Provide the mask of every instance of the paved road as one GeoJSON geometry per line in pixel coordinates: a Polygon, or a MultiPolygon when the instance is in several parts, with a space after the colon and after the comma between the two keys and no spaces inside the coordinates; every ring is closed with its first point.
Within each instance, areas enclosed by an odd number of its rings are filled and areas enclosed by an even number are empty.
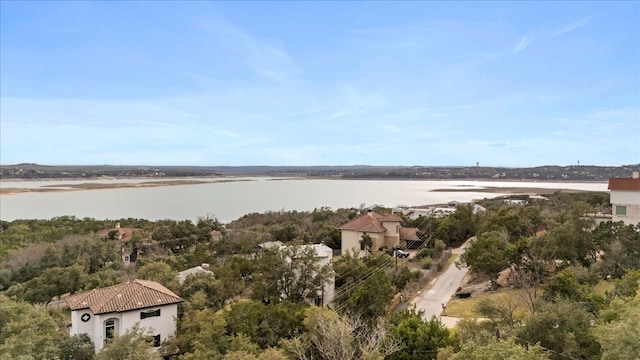
{"type": "MultiPolygon", "coordinates": [[[[468,271],[467,267],[458,269],[453,263],[439,276],[435,280],[430,289],[419,294],[412,302],[416,307],[417,310],[423,310],[425,320],[429,320],[434,316],[439,317],[443,310],[442,305],[447,303],[461,285],[464,278],[468,271]]],[[[453,250],[453,254],[461,254],[470,242],[468,241],[459,248],[453,250]]]]}

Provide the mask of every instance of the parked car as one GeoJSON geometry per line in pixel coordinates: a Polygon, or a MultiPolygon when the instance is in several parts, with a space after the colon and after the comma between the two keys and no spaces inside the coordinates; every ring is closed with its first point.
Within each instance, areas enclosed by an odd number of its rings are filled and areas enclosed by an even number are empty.
{"type": "Polygon", "coordinates": [[[405,251],[400,249],[396,249],[395,252],[395,256],[399,258],[407,258],[409,257],[409,253],[405,251]]]}
{"type": "Polygon", "coordinates": [[[383,251],[390,256],[395,256],[399,258],[407,258],[409,257],[409,253],[399,248],[397,248],[389,249],[385,246],[378,249],[379,251],[383,251]]]}

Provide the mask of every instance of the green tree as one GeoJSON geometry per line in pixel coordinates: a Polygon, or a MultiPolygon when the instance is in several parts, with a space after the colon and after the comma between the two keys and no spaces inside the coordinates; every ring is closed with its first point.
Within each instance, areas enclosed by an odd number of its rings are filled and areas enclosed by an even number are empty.
{"type": "Polygon", "coordinates": [[[297,240],[305,242],[309,235],[299,226],[291,223],[286,223],[288,224],[280,225],[280,224],[272,226],[269,231],[274,241],[280,241],[284,243],[289,243],[297,240]]]}
{"type": "Polygon", "coordinates": [[[371,324],[375,322],[378,318],[386,314],[386,310],[395,294],[395,289],[389,276],[383,271],[376,271],[358,285],[348,297],[337,305],[337,309],[351,316],[362,318],[366,323],[371,324]]]}
{"type": "Polygon", "coordinates": [[[97,272],[108,264],[121,261],[118,255],[118,241],[111,241],[87,240],[83,245],[82,253],[89,273],[97,272]]]}
{"type": "Polygon", "coordinates": [[[223,301],[229,300],[243,293],[248,284],[252,281],[254,272],[256,271],[257,266],[255,261],[242,257],[232,256],[224,258],[220,265],[215,270],[216,277],[219,281],[219,286],[220,296],[223,301]]]}
{"type": "Polygon", "coordinates": [[[524,325],[516,330],[517,336],[527,344],[538,344],[554,352],[548,355],[553,359],[566,359],[567,356],[580,359],[597,359],[601,354],[600,345],[593,333],[592,326],[593,316],[574,303],[560,302],[543,304],[535,313],[523,320],[524,325]]]}
{"type": "Polygon", "coordinates": [[[62,348],[61,359],[78,360],[93,360],[95,357],[95,352],[94,345],[89,336],[86,333],[74,335],[65,339],[62,344],[62,348]]]}
{"type": "Polygon", "coordinates": [[[602,222],[591,232],[593,240],[600,251],[598,253],[600,259],[599,270],[601,276],[605,277],[610,276],[618,278],[624,275],[627,270],[636,269],[640,269],[640,228],[636,226],[625,225],[623,222],[602,222]]]}
{"type": "Polygon", "coordinates": [[[623,276],[619,279],[615,279],[614,288],[611,293],[611,297],[612,296],[623,299],[636,297],[638,293],[638,289],[640,288],[640,270],[634,270],[628,272],[623,276]]]}
{"type": "Polygon", "coordinates": [[[586,301],[589,291],[588,286],[580,284],[573,273],[567,269],[565,269],[552,276],[543,286],[545,300],[550,301],[557,299],[562,299],[574,302],[586,301]]]}
{"type": "Polygon", "coordinates": [[[73,293],[82,288],[87,280],[87,276],[82,265],[77,264],[66,268],[57,267],[51,268],[44,272],[38,277],[32,279],[24,283],[16,284],[7,290],[7,294],[29,302],[48,304],[54,297],[62,295],[66,293],[73,293]]]}
{"type": "Polygon", "coordinates": [[[198,292],[203,292],[206,296],[207,302],[207,306],[214,309],[218,309],[222,307],[224,299],[222,298],[220,288],[220,283],[213,274],[195,274],[187,277],[180,288],[180,295],[184,298],[188,299],[198,292]]]}
{"type": "Polygon", "coordinates": [[[207,307],[207,300],[204,292],[197,292],[188,300],[184,303],[184,312],[178,323],[178,329],[177,336],[170,342],[184,353],[181,358],[194,360],[198,359],[217,359],[225,352],[228,346],[228,340],[225,334],[226,321],[222,314],[218,314],[212,309],[207,307]]]}
{"type": "Polygon", "coordinates": [[[361,248],[369,253],[373,252],[372,251],[373,241],[370,235],[366,233],[363,233],[360,240],[361,248]]]}
{"type": "Polygon", "coordinates": [[[483,342],[477,342],[473,341],[464,345],[461,350],[448,359],[452,360],[548,360],[549,358],[544,351],[539,345],[533,345],[526,347],[521,346],[514,342],[512,338],[507,340],[503,340],[483,342]]]}
{"type": "Polygon", "coordinates": [[[617,309],[610,309],[615,312],[615,316],[611,316],[598,324],[594,332],[602,347],[602,360],[627,359],[640,359],[640,326],[640,297],[636,297],[634,300],[627,302],[616,302],[617,309]]]}
{"type": "Polygon", "coordinates": [[[275,302],[285,299],[294,302],[316,299],[317,295],[331,278],[332,272],[330,264],[322,265],[321,260],[314,248],[307,246],[299,246],[294,245],[279,249],[267,249],[257,261],[259,273],[254,276],[254,281],[252,299],[275,302]]]}
{"type": "Polygon", "coordinates": [[[491,232],[481,234],[474,240],[460,257],[460,263],[464,266],[468,266],[472,272],[479,274],[483,274],[490,277],[492,290],[496,288],[499,272],[505,269],[509,266],[509,259],[508,254],[509,245],[505,233],[491,232]]]}
{"type": "Polygon", "coordinates": [[[234,335],[243,334],[249,336],[252,342],[259,345],[263,349],[270,347],[275,347],[281,339],[289,339],[298,335],[302,332],[302,322],[304,318],[304,310],[310,306],[305,303],[294,303],[286,301],[268,305],[257,301],[243,301],[232,304],[229,308],[225,310],[224,315],[227,325],[227,334],[234,335]]]}
{"type": "Polygon", "coordinates": [[[137,277],[141,279],[154,281],[159,282],[165,286],[174,289],[178,288],[178,284],[176,274],[171,267],[167,263],[160,261],[155,261],[142,265],[137,271],[137,277]]]}
{"type": "Polygon", "coordinates": [[[161,359],[158,353],[152,350],[152,344],[149,343],[147,334],[139,327],[136,325],[129,329],[123,334],[112,339],[96,356],[96,360],[110,360],[114,359],[131,360],[157,360],[161,359]]]}
{"type": "Polygon", "coordinates": [[[60,359],[64,351],[64,343],[66,336],[61,331],[62,325],[59,317],[48,311],[43,306],[34,306],[26,303],[14,301],[0,293],[0,359],[4,360],[23,359],[60,359]]]}
{"type": "Polygon", "coordinates": [[[406,310],[392,315],[387,322],[388,335],[402,342],[402,348],[387,357],[391,360],[409,360],[436,359],[439,348],[443,348],[449,346],[453,346],[456,342],[452,334],[439,320],[434,317],[428,321],[423,320],[424,311],[417,311],[413,310],[406,310]]]}

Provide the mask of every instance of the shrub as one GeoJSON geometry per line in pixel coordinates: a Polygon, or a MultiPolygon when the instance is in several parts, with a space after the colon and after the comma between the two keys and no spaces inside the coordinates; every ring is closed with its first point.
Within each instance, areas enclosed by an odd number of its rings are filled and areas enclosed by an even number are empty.
{"type": "Polygon", "coordinates": [[[422,249],[416,253],[416,258],[418,259],[422,259],[433,256],[433,249],[431,248],[424,248],[422,249]]]}

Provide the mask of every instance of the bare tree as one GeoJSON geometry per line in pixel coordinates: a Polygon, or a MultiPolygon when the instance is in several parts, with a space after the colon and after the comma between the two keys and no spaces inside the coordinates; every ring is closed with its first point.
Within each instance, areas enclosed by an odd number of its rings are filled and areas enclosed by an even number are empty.
{"type": "Polygon", "coordinates": [[[284,347],[298,359],[309,360],[350,360],[381,359],[401,349],[401,342],[397,339],[389,339],[382,323],[378,324],[372,328],[367,326],[365,322],[356,317],[342,317],[332,310],[324,308],[310,308],[305,321],[308,332],[297,338],[286,342],[284,347]]]}

